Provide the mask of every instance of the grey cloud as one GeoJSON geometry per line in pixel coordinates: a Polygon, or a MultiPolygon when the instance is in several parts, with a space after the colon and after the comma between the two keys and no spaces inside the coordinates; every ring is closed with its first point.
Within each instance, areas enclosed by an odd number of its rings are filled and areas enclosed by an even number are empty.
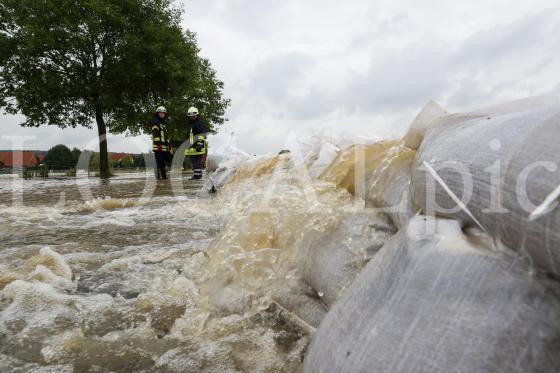
{"type": "Polygon", "coordinates": [[[530,50],[543,51],[539,48],[553,37],[556,41],[557,46],[560,41],[558,26],[557,22],[550,22],[556,17],[550,17],[551,13],[554,14],[559,12],[551,10],[551,12],[531,14],[514,22],[504,25],[500,25],[490,29],[477,32],[463,42],[456,54],[456,62],[463,64],[467,62],[475,62],[480,64],[495,63],[496,59],[515,58],[522,58],[524,53],[530,50]]]}
{"type": "Polygon", "coordinates": [[[367,74],[355,77],[347,89],[340,94],[341,101],[351,109],[372,112],[403,110],[420,106],[430,99],[445,101],[448,105],[463,108],[492,101],[506,91],[516,88],[523,82],[527,69],[539,74],[539,68],[524,64],[524,56],[537,53],[541,55],[537,66],[545,66],[555,61],[549,56],[557,53],[560,39],[559,32],[549,33],[557,28],[554,18],[542,13],[529,15],[511,24],[496,27],[476,33],[457,45],[432,42],[417,43],[402,50],[385,50],[371,57],[373,64],[367,74]],[[518,74],[496,84],[483,80],[484,76],[492,76],[500,70],[500,63],[505,63],[516,68],[512,71],[518,74]],[[549,47],[548,55],[542,52],[549,47]],[[482,78],[476,77],[482,74],[482,78]]]}
{"type": "Polygon", "coordinates": [[[220,19],[221,23],[226,24],[230,29],[244,34],[253,39],[266,39],[267,36],[278,31],[289,17],[289,2],[277,0],[235,0],[223,1],[210,0],[206,1],[186,1],[186,14],[212,14],[212,16],[220,19]]]}
{"type": "Polygon", "coordinates": [[[428,45],[412,45],[401,51],[381,51],[376,55],[372,57],[373,63],[367,74],[355,77],[348,87],[340,96],[340,101],[353,110],[358,109],[369,112],[389,111],[421,105],[431,98],[440,98],[448,84],[447,76],[444,72],[449,69],[448,55],[444,48],[428,45]]]}
{"type": "Polygon", "coordinates": [[[290,94],[289,92],[292,87],[302,80],[305,74],[306,70],[312,68],[315,62],[313,57],[299,53],[287,53],[272,56],[258,66],[252,74],[250,79],[251,83],[248,89],[256,94],[263,95],[273,100],[284,101],[289,100],[290,94]]]}

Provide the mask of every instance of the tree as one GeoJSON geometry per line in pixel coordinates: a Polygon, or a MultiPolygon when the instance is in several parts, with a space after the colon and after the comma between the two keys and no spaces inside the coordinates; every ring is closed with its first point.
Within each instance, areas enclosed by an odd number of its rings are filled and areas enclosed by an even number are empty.
{"type": "Polygon", "coordinates": [[[74,147],[71,152],[73,157],[74,162],[74,166],[75,168],[77,164],[81,155],[81,150],[75,147],[74,147]]]}
{"type": "Polygon", "coordinates": [[[50,169],[54,169],[61,170],[69,169],[75,167],[75,164],[73,155],[69,148],[64,145],[60,144],[53,147],[48,151],[45,157],[44,162],[50,169]]]}
{"type": "Polygon", "coordinates": [[[182,113],[188,106],[198,105],[211,126],[217,127],[223,123],[225,110],[230,101],[222,97],[223,85],[208,61],[200,57],[195,34],[180,27],[182,10],[174,7],[171,0],[1,0],[0,5],[0,107],[11,113],[22,113],[26,118],[23,126],[36,127],[45,124],[67,127],[85,126],[91,128],[94,120],[98,130],[100,153],[100,176],[108,176],[109,169],[106,132],[138,134],[150,132],[148,123],[154,114],[154,108],[160,105],[167,106],[170,113],[177,112],[175,126],[182,127],[186,117],[182,113]]]}

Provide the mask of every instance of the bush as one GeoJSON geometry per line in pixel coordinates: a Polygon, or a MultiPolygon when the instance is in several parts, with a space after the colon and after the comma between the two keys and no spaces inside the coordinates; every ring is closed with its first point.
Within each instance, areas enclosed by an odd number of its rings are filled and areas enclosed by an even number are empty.
{"type": "Polygon", "coordinates": [[[60,144],[53,147],[49,150],[45,157],[44,162],[50,169],[55,169],[62,170],[69,169],[75,167],[74,155],[72,153],[69,148],[64,145],[60,144]]]}

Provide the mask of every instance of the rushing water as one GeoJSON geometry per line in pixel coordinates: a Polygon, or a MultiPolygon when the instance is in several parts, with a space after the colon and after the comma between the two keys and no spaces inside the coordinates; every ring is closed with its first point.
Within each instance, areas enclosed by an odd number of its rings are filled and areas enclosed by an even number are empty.
{"type": "MultiPolygon", "coordinates": [[[[300,370],[303,354],[309,341],[308,333],[290,318],[289,312],[273,302],[254,301],[262,294],[257,292],[257,280],[272,281],[266,269],[279,260],[270,240],[283,239],[269,236],[262,230],[271,229],[272,221],[239,216],[259,192],[259,180],[239,184],[217,198],[205,192],[201,183],[177,179],[173,182],[153,182],[150,174],[123,174],[105,181],[94,178],[40,179],[22,180],[6,176],[0,178],[0,371],[213,371],[217,372],[234,371],[292,372],[300,370]],[[243,290],[244,299],[240,300],[227,285],[240,282],[224,277],[230,265],[220,261],[225,252],[245,245],[256,250],[248,256],[238,255],[237,260],[268,262],[267,266],[253,266],[256,272],[246,275],[255,280],[253,288],[243,290]],[[240,242],[238,224],[247,219],[255,223],[259,231],[238,246],[224,243],[240,242]],[[226,304],[216,304],[215,291],[219,296],[226,304]]],[[[282,176],[285,194],[296,191],[289,177],[282,176]]]]}

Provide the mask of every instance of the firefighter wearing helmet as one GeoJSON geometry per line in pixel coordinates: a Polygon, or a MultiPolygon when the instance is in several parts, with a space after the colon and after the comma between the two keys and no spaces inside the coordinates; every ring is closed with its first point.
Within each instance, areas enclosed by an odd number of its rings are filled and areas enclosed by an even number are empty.
{"type": "Polygon", "coordinates": [[[206,137],[207,128],[205,123],[199,115],[198,109],[194,107],[188,108],[187,139],[187,147],[184,154],[189,157],[191,162],[194,174],[192,179],[196,180],[202,178],[203,170],[205,167],[205,163],[207,154],[208,144],[206,137]]]}
{"type": "Polygon", "coordinates": [[[157,180],[163,180],[167,179],[166,168],[170,155],[170,151],[171,151],[169,139],[166,123],[167,111],[162,105],[156,109],[156,114],[151,126],[152,134],[152,149],[155,155],[156,163],[155,175],[157,180]]]}

